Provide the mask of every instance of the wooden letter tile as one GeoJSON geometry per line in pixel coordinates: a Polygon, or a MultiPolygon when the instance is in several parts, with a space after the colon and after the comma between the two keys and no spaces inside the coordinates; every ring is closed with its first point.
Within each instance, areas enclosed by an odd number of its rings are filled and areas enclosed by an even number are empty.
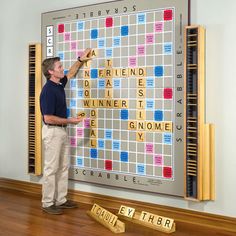
{"type": "Polygon", "coordinates": [[[145,140],[145,133],[144,132],[140,132],[140,131],[136,133],[136,141],[140,142],[144,142],[145,140]]]}
{"type": "Polygon", "coordinates": [[[136,111],[136,119],[139,120],[145,120],[146,118],[146,113],[144,109],[140,109],[136,111]]]}

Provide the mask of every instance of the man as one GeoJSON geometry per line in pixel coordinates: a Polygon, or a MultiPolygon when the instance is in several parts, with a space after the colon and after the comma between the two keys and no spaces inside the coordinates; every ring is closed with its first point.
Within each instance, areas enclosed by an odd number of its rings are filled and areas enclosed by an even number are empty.
{"type": "Polygon", "coordinates": [[[42,130],[42,137],[44,145],[44,168],[42,190],[42,209],[46,212],[52,214],[63,214],[62,209],[67,208],[74,208],[78,206],[73,201],[67,200],[68,184],[69,154],[69,146],[66,128],[67,124],[76,124],[81,122],[82,118],[75,117],[67,118],[67,110],[65,92],[64,88],[68,80],[74,77],[84,62],[90,60],[91,49],[86,49],[82,55],[70,68],[67,75],[64,75],[64,70],[59,57],[45,59],[42,64],[42,69],[47,81],[42,90],[40,96],[40,106],[44,124],[42,130]]]}

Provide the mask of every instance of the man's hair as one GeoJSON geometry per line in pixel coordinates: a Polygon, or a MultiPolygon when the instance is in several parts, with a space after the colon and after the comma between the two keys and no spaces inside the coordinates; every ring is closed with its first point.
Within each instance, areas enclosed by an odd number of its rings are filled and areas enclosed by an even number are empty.
{"type": "Polygon", "coordinates": [[[49,58],[45,59],[42,63],[42,69],[43,73],[47,80],[49,80],[51,76],[51,73],[50,75],[49,70],[54,70],[54,65],[55,67],[54,63],[58,61],[60,61],[60,57],[52,57],[54,58],[49,58]]]}

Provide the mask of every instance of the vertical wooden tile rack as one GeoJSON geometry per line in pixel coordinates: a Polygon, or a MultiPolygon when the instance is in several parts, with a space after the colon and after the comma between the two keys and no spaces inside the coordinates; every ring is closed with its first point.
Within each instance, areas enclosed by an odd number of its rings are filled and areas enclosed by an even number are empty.
{"type": "Polygon", "coordinates": [[[39,97],[41,90],[41,44],[29,44],[29,69],[28,73],[29,79],[28,96],[29,94],[28,105],[28,162],[28,174],[41,175],[42,173],[42,164],[41,145],[42,147],[41,140],[41,123],[42,123],[40,110],[39,97]]]}
{"type": "Polygon", "coordinates": [[[205,29],[200,26],[186,26],[185,31],[185,92],[184,96],[185,106],[185,159],[185,198],[191,200],[215,200],[215,192],[214,185],[215,187],[214,168],[214,124],[205,124],[205,29]]]}

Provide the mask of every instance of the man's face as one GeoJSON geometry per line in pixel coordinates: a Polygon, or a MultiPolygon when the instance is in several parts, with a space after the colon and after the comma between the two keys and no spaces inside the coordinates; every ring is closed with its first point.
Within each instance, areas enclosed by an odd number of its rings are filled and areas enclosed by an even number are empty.
{"type": "Polygon", "coordinates": [[[50,72],[51,76],[57,78],[62,79],[64,76],[64,69],[61,62],[59,61],[58,61],[54,63],[54,70],[50,70],[50,72]]]}

